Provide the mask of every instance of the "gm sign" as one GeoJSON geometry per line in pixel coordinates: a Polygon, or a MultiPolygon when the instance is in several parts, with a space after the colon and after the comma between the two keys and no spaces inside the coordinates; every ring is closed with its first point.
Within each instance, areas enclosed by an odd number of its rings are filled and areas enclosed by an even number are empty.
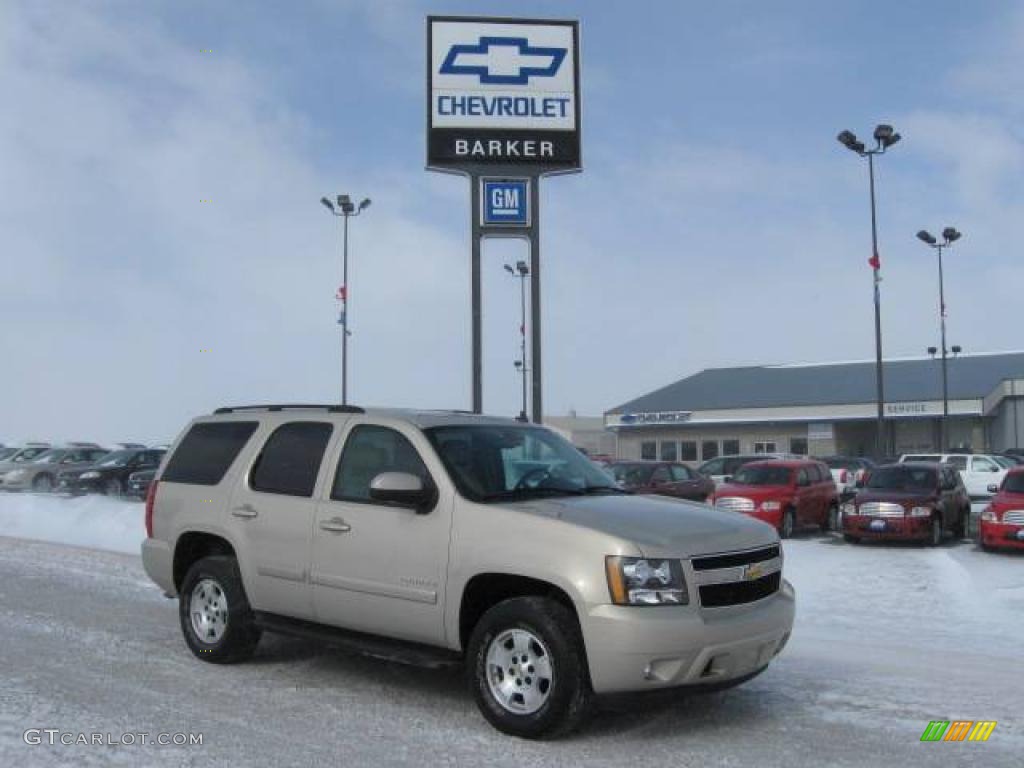
{"type": "Polygon", "coordinates": [[[529,179],[496,179],[482,178],[481,183],[481,223],[485,226],[513,226],[526,227],[530,225],[529,197],[529,179]]]}
{"type": "Polygon", "coordinates": [[[543,21],[429,16],[428,21],[428,167],[441,170],[460,170],[479,165],[531,166],[545,173],[580,169],[578,25],[575,21],[543,21]]]}

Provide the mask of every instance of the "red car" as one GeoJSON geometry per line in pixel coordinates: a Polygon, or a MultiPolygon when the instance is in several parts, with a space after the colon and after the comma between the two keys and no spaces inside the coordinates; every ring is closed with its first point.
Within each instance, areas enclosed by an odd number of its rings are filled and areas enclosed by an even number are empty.
{"type": "Polygon", "coordinates": [[[614,462],[605,467],[605,471],[610,472],[620,486],[635,493],[661,495],[701,502],[705,501],[714,491],[714,483],[712,479],[700,474],[685,464],[673,462],[645,461],[632,461],[630,462],[614,462]]]}
{"type": "Polygon", "coordinates": [[[778,530],[782,538],[789,538],[798,529],[807,525],[817,526],[824,530],[835,527],[838,514],[838,491],[829,469],[824,463],[812,460],[768,460],[749,463],[743,466],[715,492],[714,501],[716,509],[746,514],[768,523],[778,530]]]}
{"type": "Polygon", "coordinates": [[[1024,466],[1009,471],[995,495],[982,513],[980,521],[979,544],[985,550],[1000,548],[1024,549],[1024,466]]]}
{"type": "Polygon", "coordinates": [[[941,543],[945,532],[950,531],[959,538],[967,534],[970,511],[970,499],[959,473],[953,466],[945,464],[909,462],[878,467],[870,471],[863,486],[852,501],[842,505],[842,531],[847,542],[858,543],[863,539],[918,540],[936,546],[941,543]]]}

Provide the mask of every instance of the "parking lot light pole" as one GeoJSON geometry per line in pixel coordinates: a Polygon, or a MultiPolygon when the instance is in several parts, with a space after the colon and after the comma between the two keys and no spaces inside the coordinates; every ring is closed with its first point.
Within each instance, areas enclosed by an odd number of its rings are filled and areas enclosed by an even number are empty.
{"type": "Polygon", "coordinates": [[[348,324],[349,315],[348,308],[348,241],[349,219],[359,215],[372,204],[370,198],[364,198],[357,207],[351,200],[350,195],[340,193],[337,197],[337,209],[328,197],[322,197],[320,201],[329,211],[332,215],[343,218],[343,263],[342,267],[343,275],[342,284],[338,297],[342,304],[341,316],[342,334],[342,394],[341,405],[347,405],[347,375],[348,371],[347,352],[347,344],[349,335],[348,324]]]}
{"type": "Polygon", "coordinates": [[[942,233],[943,241],[939,242],[936,237],[925,230],[919,231],[916,236],[920,240],[937,251],[938,257],[939,281],[939,297],[941,340],[941,361],[943,412],[942,419],[940,423],[940,451],[947,450],[948,434],[948,418],[949,414],[948,401],[948,355],[946,335],[946,307],[944,299],[944,283],[942,253],[944,248],[948,248],[953,243],[961,237],[961,233],[953,227],[946,227],[942,233]]]}
{"type": "Polygon", "coordinates": [[[521,286],[521,323],[520,327],[521,343],[521,358],[514,363],[521,375],[522,379],[522,409],[518,419],[523,422],[528,421],[527,409],[528,405],[527,384],[527,374],[528,376],[526,345],[526,279],[530,273],[529,267],[525,261],[518,261],[514,267],[505,263],[504,269],[514,276],[519,278],[521,286]]]}
{"type": "Polygon", "coordinates": [[[880,261],[878,249],[874,169],[874,157],[885,153],[887,149],[899,141],[901,137],[890,125],[879,124],[872,133],[876,144],[873,149],[869,149],[849,130],[842,131],[837,138],[845,147],[868,160],[869,175],[872,243],[872,256],[869,262],[873,272],[875,337],[876,345],[876,394],[877,406],[876,451],[879,458],[887,453],[887,442],[885,436],[884,401],[884,391],[880,299],[880,261]]]}

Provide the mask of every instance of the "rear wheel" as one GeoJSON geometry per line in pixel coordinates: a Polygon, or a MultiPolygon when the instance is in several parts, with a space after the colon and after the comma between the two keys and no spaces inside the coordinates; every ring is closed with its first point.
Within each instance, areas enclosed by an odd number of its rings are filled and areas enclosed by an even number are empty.
{"type": "Polygon", "coordinates": [[[955,535],[961,539],[969,537],[970,517],[970,508],[968,507],[960,511],[960,513],[955,531],[955,535]]]}
{"type": "Polygon", "coordinates": [[[253,654],[261,635],[260,629],[255,625],[253,613],[247,599],[236,559],[230,556],[211,556],[200,559],[190,567],[181,585],[179,601],[179,619],[186,644],[198,658],[211,663],[231,663],[245,660],[253,654]]]}
{"type": "Polygon", "coordinates": [[[793,536],[795,529],[795,511],[791,508],[787,508],[783,511],[783,515],[780,527],[780,537],[787,540],[793,536]]]}
{"type": "Polygon", "coordinates": [[[474,629],[468,645],[467,664],[471,689],[479,709],[492,726],[507,734],[531,739],[550,738],[568,733],[579,725],[587,714],[593,696],[581,634],[575,616],[561,603],[541,597],[520,597],[503,601],[486,612],[474,629]]]}
{"type": "Polygon", "coordinates": [[[825,531],[838,531],[840,528],[839,513],[839,508],[837,504],[833,503],[829,507],[827,519],[825,527],[825,531]]]}

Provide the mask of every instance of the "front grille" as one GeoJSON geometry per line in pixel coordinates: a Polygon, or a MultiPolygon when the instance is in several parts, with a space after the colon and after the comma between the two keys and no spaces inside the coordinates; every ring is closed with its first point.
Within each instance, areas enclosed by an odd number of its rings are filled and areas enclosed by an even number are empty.
{"type": "Polygon", "coordinates": [[[753,512],[755,507],[753,501],[749,499],[740,497],[722,497],[717,499],[714,506],[718,509],[731,512],[753,512]]]}
{"type": "Polygon", "coordinates": [[[702,607],[720,607],[750,603],[768,597],[779,590],[781,582],[781,572],[777,571],[756,580],[705,585],[699,587],[699,594],[702,607]]]}
{"type": "Polygon", "coordinates": [[[860,505],[858,509],[859,514],[867,516],[896,517],[901,517],[905,515],[905,510],[903,506],[899,504],[888,502],[867,502],[860,505]]]}
{"type": "Polygon", "coordinates": [[[1024,510],[1013,510],[1004,513],[1002,520],[1005,523],[1024,525],[1024,510]]]}
{"type": "Polygon", "coordinates": [[[695,571],[703,571],[742,566],[757,562],[771,560],[780,556],[780,549],[779,545],[775,545],[754,550],[699,557],[692,560],[692,564],[695,571]]]}

